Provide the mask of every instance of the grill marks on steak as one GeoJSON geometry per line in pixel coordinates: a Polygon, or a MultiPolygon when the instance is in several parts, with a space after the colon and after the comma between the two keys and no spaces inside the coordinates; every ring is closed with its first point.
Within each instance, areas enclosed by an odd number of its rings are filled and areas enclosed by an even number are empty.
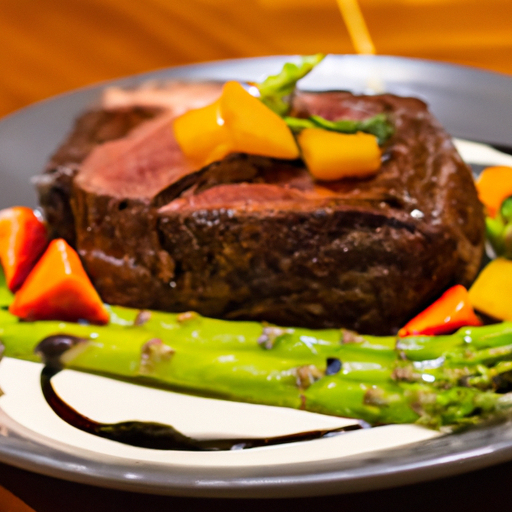
{"type": "Polygon", "coordinates": [[[374,178],[315,184],[301,163],[237,154],[199,170],[187,166],[173,138],[169,111],[138,127],[125,137],[96,147],[83,163],[70,192],[77,236],[75,244],[103,300],[114,304],[174,311],[196,310],[205,315],[239,319],[246,318],[313,327],[347,327],[366,333],[384,334],[394,332],[413,312],[453,282],[468,283],[475,275],[483,250],[483,217],[469,169],[464,165],[447,136],[420,100],[385,95],[369,97],[338,93],[298,93],[293,104],[296,116],[316,114],[334,120],[344,117],[363,118],[382,112],[390,113],[397,129],[394,136],[386,143],[381,171],[374,178]]]}

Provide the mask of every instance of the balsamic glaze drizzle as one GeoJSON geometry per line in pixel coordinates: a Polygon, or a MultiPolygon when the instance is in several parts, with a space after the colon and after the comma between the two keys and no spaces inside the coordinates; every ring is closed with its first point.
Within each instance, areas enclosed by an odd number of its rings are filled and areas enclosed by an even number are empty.
{"type": "Polygon", "coordinates": [[[44,397],[51,408],[63,421],[80,430],[96,436],[132,446],[161,450],[194,451],[214,451],[244,449],[251,448],[284,444],[317,439],[363,428],[362,423],[335,429],[311,431],[275,437],[251,439],[221,439],[199,440],[186,436],[171,426],[153,422],[132,421],[109,424],[97,422],[86,417],[74,409],[60,398],[55,391],[51,383],[51,378],[61,370],[51,366],[45,366],[41,373],[41,386],[44,397]]]}

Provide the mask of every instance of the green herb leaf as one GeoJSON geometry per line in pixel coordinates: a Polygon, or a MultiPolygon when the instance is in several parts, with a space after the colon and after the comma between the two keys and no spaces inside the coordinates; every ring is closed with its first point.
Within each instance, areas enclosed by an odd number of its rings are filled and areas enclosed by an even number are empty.
{"type": "Polygon", "coordinates": [[[310,118],[317,128],[321,128],[332,131],[343,133],[356,133],[359,129],[361,122],[353,120],[347,119],[336,121],[330,121],[319,116],[311,116],[310,118]]]}
{"type": "Polygon", "coordinates": [[[350,134],[360,131],[371,134],[376,136],[381,146],[395,131],[386,114],[379,114],[361,121],[349,120],[330,121],[319,116],[312,116],[307,119],[296,118],[287,116],[291,107],[291,99],[298,81],[309,73],[326,56],[322,54],[302,57],[300,64],[286,63],[279,74],[267,77],[262,83],[256,85],[260,94],[260,100],[273,111],[283,117],[290,129],[296,133],[307,128],[320,128],[337,132],[350,134]]]}
{"type": "Polygon", "coordinates": [[[283,118],[287,124],[295,133],[307,128],[318,128],[341,133],[352,134],[360,131],[371,134],[377,137],[380,146],[392,135],[394,130],[392,125],[385,114],[379,114],[361,121],[345,119],[337,121],[330,121],[318,116],[312,116],[307,119],[288,117],[283,118]]]}
{"type": "Polygon", "coordinates": [[[309,128],[318,128],[317,124],[310,119],[306,119],[291,117],[284,117],[284,120],[290,129],[295,133],[297,133],[304,129],[309,128]]]}
{"type": "Polygon", "coordinates": [[[385,114],[379,114],[369,118],[365,119],[360,122],[359,130],[363,132],[372,134],[376,136],[378,140],[381,145],[393,135],[394,129],[391,123],[388,118],[385,114]]]}
{"type": "Polygon", "coordinates": [[[263,82],[257,85],[260,95],[260,100],[272,110],[282,116],[286,115],[289,111],[291,106],[290,100],[298,81],[309,73],[316,65],[322,61],[325,56],[324,54],[317,54],[315,55],[302,57],[301,61],[298,65],[291,63],[286,63],[279,74],[267,77],[263,82]]]}

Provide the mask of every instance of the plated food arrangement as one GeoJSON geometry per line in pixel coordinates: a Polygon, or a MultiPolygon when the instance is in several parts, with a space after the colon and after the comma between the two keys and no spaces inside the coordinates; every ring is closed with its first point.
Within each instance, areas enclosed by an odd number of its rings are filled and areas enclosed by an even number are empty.
{"type": "MultiPolygon", "coordinates": [[[[506,276],[508,261],[502,257],[488,264],[473,285],[481,266],[486,228],[484,212],[485,178],[496,169],[485,171],[477,192],[471,175],[448,136],[420,100],[387,94],[367,96],[340,92],[313,93],[295,90],[295,82],[314,67],[312,58],[258,83],[175,82],[156,89],[107,92],[100,108],[84,114],[37,181],[48,237],[42,229],[43,223],[27,208],[6,209],[0,221],[4,244],[1,257],[11,294],[3,288],[2,336],[7,356],[45,362],[49,369],[74,368],[203,395],[262,404],[282,406],[357,419],[360,427],[410,422],[448,431],[507,413],[509,328],[506,303],[496,297],[497,275],[506,276]]],[[[489,237],[498,255],[507,256],[507,196],[485,201],[489,237]]]]}
{"type": "MultiPolygon", "coordinates": [[[[469,284],[476,275],[483,250],[484,233],[483,216],[470,173],[452,145],[449,138],[421,101],[388,95],[358,96],[341,92],[292,94],[282,118],[239,86],[235,95],[220,84],[173,83],[166,94],[146,91],[146,114],[155,116],[149,122],[126,92],[124,105],[86,113],[52,159],[45,174],[38,179],[41,202],[53,236],[63,238],[76,247],[97,290],[107,303],[175,312],[192,310],[215,318],[264,320],[275,324],[316,328],[341,326],[368,334],[394,334],[413,314],[452,283],[469,284]],[[236,94],[260,107],[276,126],[246,105],[240,119],[255,119],[262,133],[253,133],[239,121],[226,121],[223,130],[232,125],[242,151],[228,150],[224,157],[203,156],[229,147],[208,125],[219,127],[212,99],[226,103],[228,117],[243,103],[236,94]],[[298,156],[300,152],[291,131],[295,129],[301,152],[317,167],[355,168],[351,175],[318,180],[298,156]],[[324,140],[311,142],[311,135],[336,139],[323,148],[324,140]],[[191,104],[209,106],[179,116],[191,104]],[[373,145],[361,146],[360,138],[373,140],[373,145]],[[174,97],[180,98],[178,107],[171,105],[174,97]],[[343,148],[346,140],[355,155],[343,148]],[[341,148],[341,156],[331,148],[341,148]]],[[[281,78],[291,95],[300,70],[294,76],[281,78]]],[[[275,78],[274,95],[281,93],[279,81],[275,78]]],[[[106,101],[115,102],[111,92],[106,101]]]]}

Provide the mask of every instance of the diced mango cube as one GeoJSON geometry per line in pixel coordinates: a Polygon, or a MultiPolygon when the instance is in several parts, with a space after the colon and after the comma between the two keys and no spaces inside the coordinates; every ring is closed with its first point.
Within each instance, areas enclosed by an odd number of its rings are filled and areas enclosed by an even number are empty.
{"type": "Polygon", "coordinates": [[[185,156],[191,160],[197,167],[202,167],[216,160],[219,160],[232,151],[230,143],[230,137],[220,113],[220,101],[218,100],[213,103],[202,108],[191,110],[179,117],[174,122],[174,130],[177,141],[185,156]]]}
{"type": "Polygon", "coordinates": [[[293,135],[284,120],[248,92],[237,82],[232,81],[225,84],[220,99],[208,106],[187,112],[174,121],[174,132],[179,145],[185,155],[199,168],[222,158],[233,152],[238,152],[284,159],[294,159],[299,157],[299,151],[293,135]]]}
{"type": "Polygon", "coordinates": [[[292,133],[283,119],[244,89],[240,83],[232,81],[225,83],[220,101],[222,117],[229,132],[232,142],[232,147],[238,152],[265,156],[283,159],[295,159],[299,157],[299,151],[292,133]]]}
{"type": "Polygon", "coordinates": [[[351,177],[366,177],[376,174],[381,164],[381,152],[375,136],[361,132],[354,134],[346,134],[314,128],[306,128],[298,136],[298,140],[302,153],[303,158],[311,174],[318,180],[331,181],[351,177]]]}

